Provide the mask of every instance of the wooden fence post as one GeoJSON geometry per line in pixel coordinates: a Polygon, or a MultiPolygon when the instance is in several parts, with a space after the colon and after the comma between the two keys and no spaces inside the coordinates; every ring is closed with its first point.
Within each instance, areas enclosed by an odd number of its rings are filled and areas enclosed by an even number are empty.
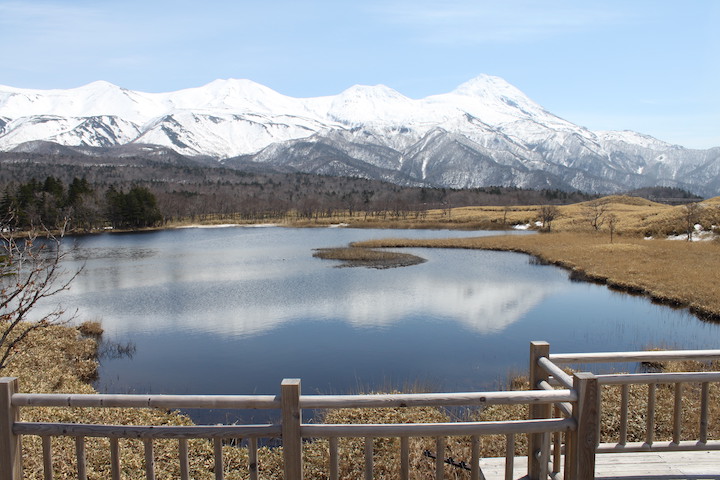
{"type": "Polygon", "coordinates": [[[600,394],[598,380],[594,374],[587,372],[578,372],[573,375],[573,389],[578,393],[578,400],[573,409],[573,416],[578,424],[575,431],[568,432],[568,441],[566,445],[565,468],[565,478],[572,480],[594,480],[595,468],[595,459],[600,421],[598,403],[600,394]]]}
{"type": "Polygon", "coordinates": [[[282,428],[282,434],[285,480],[303,480],[301,423],[302,419],[302,413],[300,407],[301,379],[283,379],[281,386],[282,428]]]}
{"type": "MultiPolygon", "coordinates": [[[[548,342],[540,341],[532,341],[530,345],[529,365],[530,387],[531,390],[537,389],[539,382],[548,380],[549,375],[545,370],[538,366],[538,359],[542,357],[549,357],[550,346],[548,342]]],[[[530,480],[545,480],[540,478],[542,472],[548,469],[540,464],[541,458],[535,454],[542,450],[543,434],[528,434],[528,476],[530,480]]],[[[548,404],[534,404],[530,406],[530,419],[543,419],[550,418],[552,405],[548,404]]]]}
{"type": "Polygon", "coordinates": [[[0,480],[20,480],[22,477],[22,468],[21,445],[20,436],[14,434],[13,429],[14,423],[19,421],[19,409],[11,404],[12,395],[19,390],[19,383],[17,378],[3,377],[0,380],[0,480]]]}

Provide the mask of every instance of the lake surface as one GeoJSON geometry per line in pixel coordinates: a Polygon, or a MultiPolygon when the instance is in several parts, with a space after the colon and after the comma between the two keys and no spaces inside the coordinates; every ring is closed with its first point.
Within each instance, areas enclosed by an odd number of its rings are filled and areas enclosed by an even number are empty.
{"type": "MultiPolygon", "coordinates": [[[[312,258],[313,248],[344,246],[351,241],[375,238],[477,236],[491,233],[425,230],[297,229],[268,227],[260,228],[195,228],[135,234],[111,234],[77,238],[72,262],[85,268],[62,299],[64,306],[77,307],[83,319],[101,319],[106,343],[133,344],[132,356],[103,357],[96,387],[101,393],[276,394],[282,378],[302,378],[304,393],[351,393],[416,385],[436,391],[501,388],[511,373],[525,373],[530,340],[549,340],[553,352],[630,350],[653,346],[685,348],[718,348],[720,326],[704,322],[684,311],[653,304],[647,299],[614,292],[600,285],[570,281],[564,269],[532,263],[524,254],[447,249],[404,249],[429,260],[424,264],[394,269],[336,268],[336,262],[312,258]]],[[[227,412],[193,417],[199,422],[223,420],[227,412]]]]}

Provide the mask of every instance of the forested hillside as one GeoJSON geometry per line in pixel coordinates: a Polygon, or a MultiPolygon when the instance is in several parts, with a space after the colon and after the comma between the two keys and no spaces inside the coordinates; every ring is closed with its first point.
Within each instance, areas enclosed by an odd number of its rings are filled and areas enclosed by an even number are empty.
{"type": "Polygon", "coordinates": [[[137,158],[81,157],[62,155],[5,153],[0,155],[0,190],[3,214],[12,211],[16,227],[25,228],[31,225],[54,226],[68,218],[72,230],[91,230],[104,227],[123,228],[138,228],[161,225],[166,222],[183,220],[194,221],[228,218],[258,221],[291,215],[296,218],[315,218],[341,211],[358,214],[403,217],[420,214],[427,209],[479,205],[560,204],[586,200],[592,197],[581,193],[555,190],[536,191],[502,187],[488,187],[462,190],[439,188],[404,187],[375,180],[272,171],[243,171],[222,167],[210,167],[175,161],[170,163],[137,158]]]}

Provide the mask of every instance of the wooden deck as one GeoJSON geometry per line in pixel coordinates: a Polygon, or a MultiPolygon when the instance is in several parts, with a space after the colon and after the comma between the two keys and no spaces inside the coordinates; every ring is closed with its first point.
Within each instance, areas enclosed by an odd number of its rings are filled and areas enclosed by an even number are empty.
{"type": "MultiPolygon", "coordinates": [[[[610,454],[597,454],[596,459],[596,480],[720,480],[720,451],[711,452],[653,452],[610,454]]],[[[481,468],[486,480],[504,479],[505,457],[501,458],[485,458],[480,461],[481,468]]],[[[519,479],[526,478],[527,470],[527,457],[515,457],[513,479],[519,479]]]]}

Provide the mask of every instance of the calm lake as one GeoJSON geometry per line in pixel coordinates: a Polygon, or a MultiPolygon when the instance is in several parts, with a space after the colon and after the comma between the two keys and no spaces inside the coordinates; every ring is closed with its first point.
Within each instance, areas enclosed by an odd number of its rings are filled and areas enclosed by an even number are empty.
{"type": "MultiPolygon", "coordinates": [[[[313,248],[343,246],[352,241],[372,238],[478,236],[487,232],[336,229],[261,228],[193,228],[137,234],[110,234],[77,238],[71,268],[84,264],[84,270],[61,300],[65,306],[78,308],[83,319],[101,319],[106,343],[133,344],[132,356],[103,356],[97,388],[101,393],[275,394],[283,378],[302,378],[304,393],[351,393],[416,385],[436,391],[502,388],[510,373],[525,373],[530,340],[549,340],[553,352],[627,350],[653,346],[685,348],[718,348],[720,325],[703,322],[686,312],[652,304],[649,300],[615,292],[599,285],[569,281],[566,270],[535,264],[524,254],[443,249],[405,249],[428,260],[425,264],[395,269],[335,268],[338,263],[312,258],[313,248]]],[[[196,422],[225,420],[195,413],[196,422]]]]}

